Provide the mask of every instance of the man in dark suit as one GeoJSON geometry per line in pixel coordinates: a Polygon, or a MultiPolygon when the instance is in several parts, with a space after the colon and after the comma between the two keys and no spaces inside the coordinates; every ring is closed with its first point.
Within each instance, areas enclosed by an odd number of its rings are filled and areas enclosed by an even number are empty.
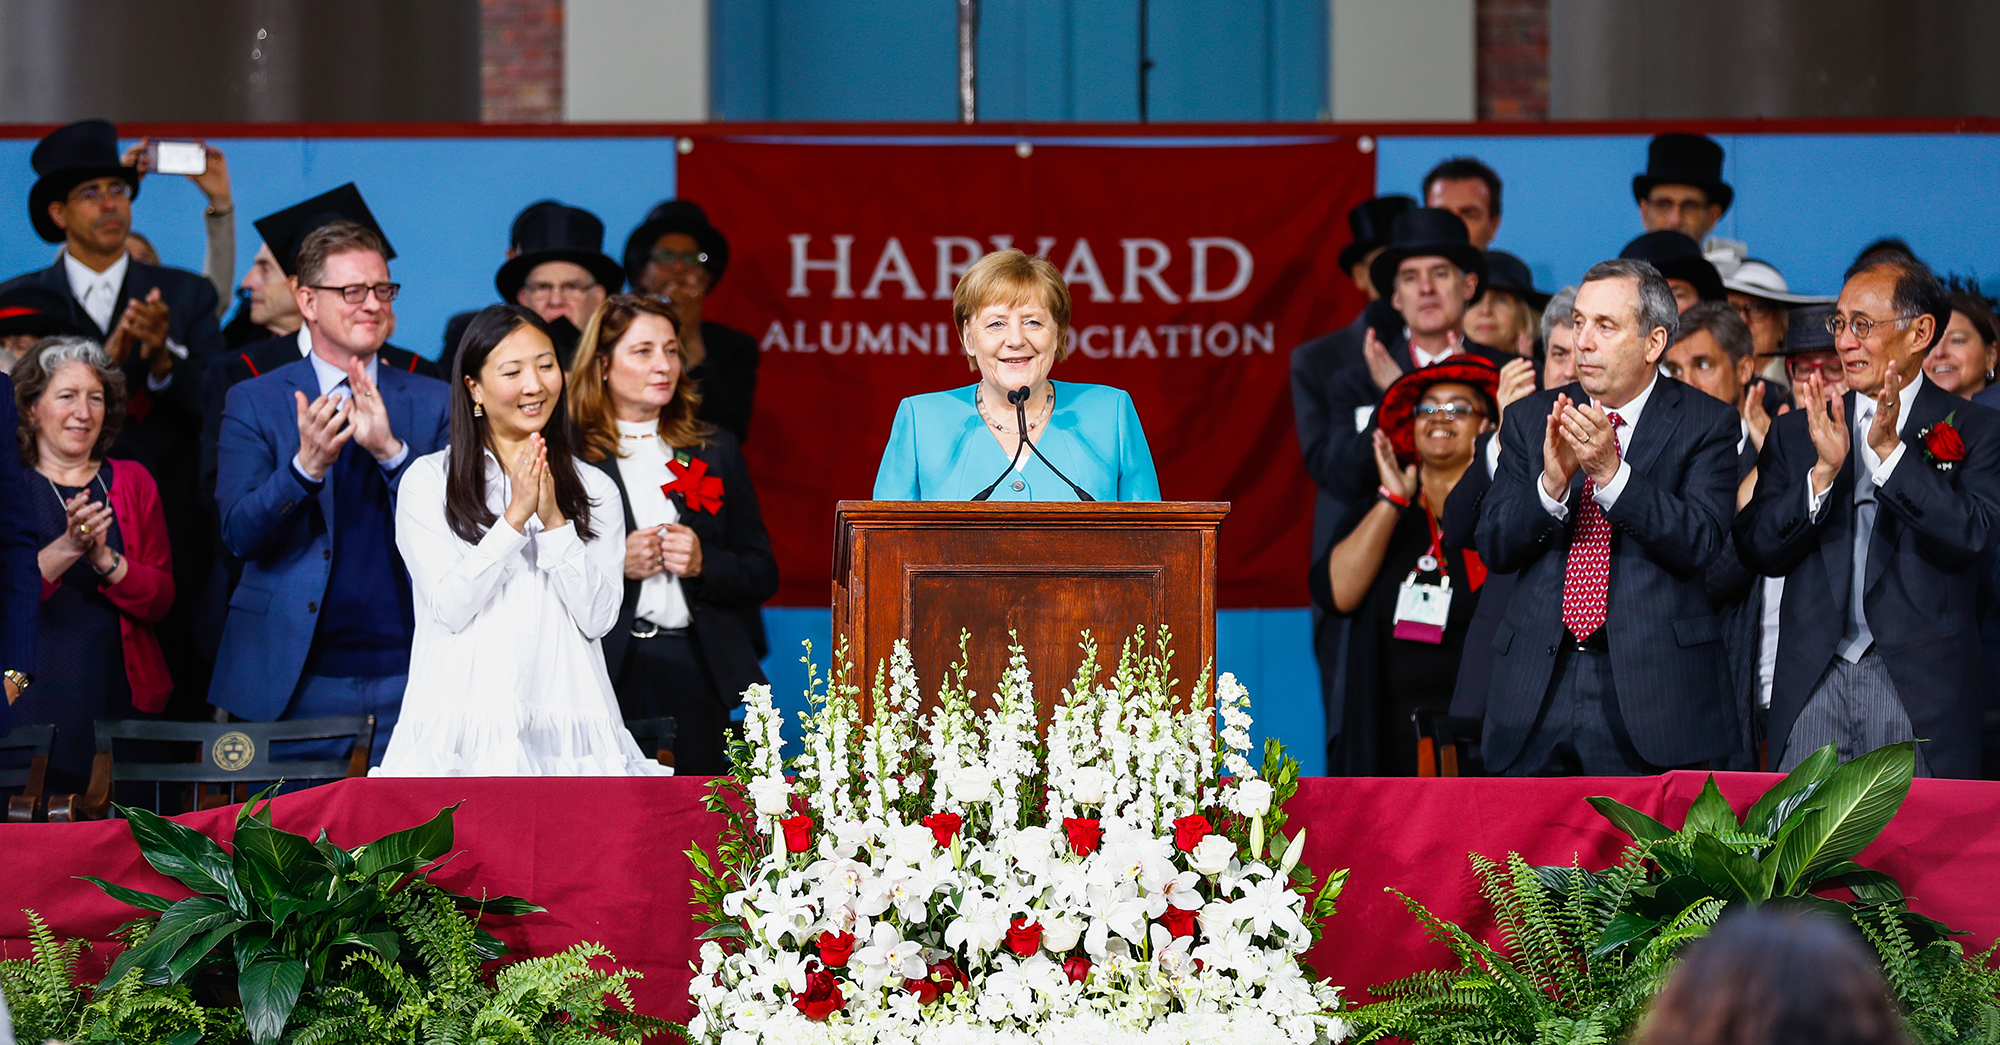
{"type": "Polygon", "coordinates": [[[210,693],[210,702],[248,720],[375,714],[375,752],[385,751],[400,710],[414,623],[410,585],[394,537],[395,493],[409,461],[448,444],[447,385],[386,367],[377,356],[391,323],[390,303],[395,296],[380,239],[359,224],[338,220],[313,231],[299,249],[297,302],[311,336],[312,354],[230,390],[221,428],[217,498],[225,544],[245,562],[242,577],[231,597],[210,693]]]}
{"type": "Polygon", "coordinates": [[[191,609],[207,576],[213,546],[208,516],[202,507],[199,482],[201,381],[209,360],[222,350],[215,285],[196,273],[142,263],[126,251],[132,205],[140,186],[138,169],[122,165],[114,125],[102,120],[86,120],[57,129],[39,142],[30,159],[39,177],[30,191],[29,210],[34,229],[47,242],[65,244],[55,265],[0,283],[0,293],[35,284],[68,299],[70,325],[101,341],[124,372],[129,399],[126,421],[110,453],[143,464],[156,481],[172,550],[176,587],[182,596],[158,629],[179,691],[199,694],[207,666],[194,652],[191,609]]]}
{"type": "Polygon", "coordinates": [[[1578,383],[1515,403],[1513,423],[1503,425],[1498,471],[1482,504],[1477,533],[1479,552],[1493,570],[1520,573],[1510,612],[1491,639],[1495,655],[1482,748],[1488,768],[1513,774],[1646,774],[1727,755],[1736,747],[1721,630],[1703,587],[1703,570],[1719,549],[1732,514],[1738,417],[1730,406],[1661,376],[1656,369],[1678,327],[1678,310],[1665,280],[1646,263],[1623,259],[1600,263],[1586,274],[1574,302],[1578,383]]]}
{"type": "Polygon", "coordinates": [[[1776,768],[1789,769],[1824,744],[1836,744],[1843,759],[1898,740],[1923,739],[1917,771],[1945,777],[1977,777],[1983,685],[1976,602],[1979,566],[2000,540],[2000,413],[1968,403],[1922,378],[1921,363],[1950,319],[1949,297],[1929,267],[1909,253],[1893,249],[1871,255],[1850,269],[1829,323],[1846,381],[1834,383],[1817,371],[1805,375],[1798,409],[1776,420],[1762,455],[1755,497],[1734,524],[1736,543],[1751,569],[1786,578],[1769,732],[1776,768]]]}

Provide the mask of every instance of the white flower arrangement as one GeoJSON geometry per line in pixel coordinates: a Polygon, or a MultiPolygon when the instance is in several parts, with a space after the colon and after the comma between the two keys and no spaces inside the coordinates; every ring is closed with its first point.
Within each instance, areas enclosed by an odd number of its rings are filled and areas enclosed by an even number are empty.
{"type": "Polygon", "coordinates": [[[1085,634],[1085,664],[1055,706],[1045,739],[1038,734],[1033,682],[1019,646],[989,706],[976,711],[961,662],[925,712],[907,648],[898,643],[884,681],[879,671],[865,722],[856,687],[809,682],[803,750],[784,773],[780,717],[765,686],[750,690],[736,776],[721,780],[710,804],[735,824],[714,855],[692,850],[707,930],[690,992],[699,1012],[689,1026],[696,1039],[718,1045],[821,1043],[832,1045],[1207,1043],[1313,1045],[1346,1037],[1340,988],[1314,980],[1301,962],[1346,879],[1337,871],[1319,889],[1300,862],[1305,832],[1284,838],[1282,803],[1296,786],[1297,767],[1270,741],[1261,778],[1249,761],[1248,693],[1227,673],[1210,689],[1206,671],[1180,711],[1164,635],[1154,656],[1143,655],[1143,635],[1127,642],[1110,683],[1097,684],[1096,647],[1085,634]]]}

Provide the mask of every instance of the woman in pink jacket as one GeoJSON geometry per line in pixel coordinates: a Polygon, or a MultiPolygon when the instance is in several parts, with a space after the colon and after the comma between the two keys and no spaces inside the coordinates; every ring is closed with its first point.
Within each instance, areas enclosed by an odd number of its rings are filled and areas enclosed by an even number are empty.
{"type": "Polygon", "coordinates": [[[48,781],[53,791],[82,791],[87,784],[93,748],[92,720],[161,712],[172,686],[153,627],[166,613],[175,595],[167,534],[155,482],[142,465],[104,457],[123,421],[126,396],[123,376],[96,341],[77,337],[55,337],[40,342],[11,369],[21,426],[16,434],[22,463],[30,468],[27,499],[43,544],[37,559],[42,578],[35,681],[13,707],[17,724],[51,723],[59,728],[48,781]]]}

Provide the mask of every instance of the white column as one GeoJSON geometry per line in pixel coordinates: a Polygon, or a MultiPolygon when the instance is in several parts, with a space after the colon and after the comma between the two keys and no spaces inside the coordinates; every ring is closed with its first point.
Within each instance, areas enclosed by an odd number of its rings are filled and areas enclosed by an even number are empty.
{"type": "Polygon", "coordinates": [[[1476,58],[1474,0],[1330,0],[1329,92],[1335,121],[1453,121],[1474,119],[1476,108],[1476,58]]]}
{"type": "Polygon", "coordinates": [[[710,113],[708,0],[564,0],[564,116],[567,121],[687,122],[708,120],[710,113]]]}

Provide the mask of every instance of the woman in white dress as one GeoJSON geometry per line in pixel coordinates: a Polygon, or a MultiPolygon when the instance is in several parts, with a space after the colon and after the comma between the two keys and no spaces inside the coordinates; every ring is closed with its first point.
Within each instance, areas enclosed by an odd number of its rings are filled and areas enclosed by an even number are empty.
{"type": "Polygon", "coordinates": [[[412,580],[416,625],[400,725],[376,774],[387,776],[637,775],[672,772],[644,756],[623,725],[598,642],[619,616],[625,543],[618,490],[601,471],[580,466],[570,454],[562,376],[552,341],[539,317],[516,305],[495,305],[475,316],[462,339],[452,371],[451,446],[410,463],[397,494],[396,539],[412,580]]]}

